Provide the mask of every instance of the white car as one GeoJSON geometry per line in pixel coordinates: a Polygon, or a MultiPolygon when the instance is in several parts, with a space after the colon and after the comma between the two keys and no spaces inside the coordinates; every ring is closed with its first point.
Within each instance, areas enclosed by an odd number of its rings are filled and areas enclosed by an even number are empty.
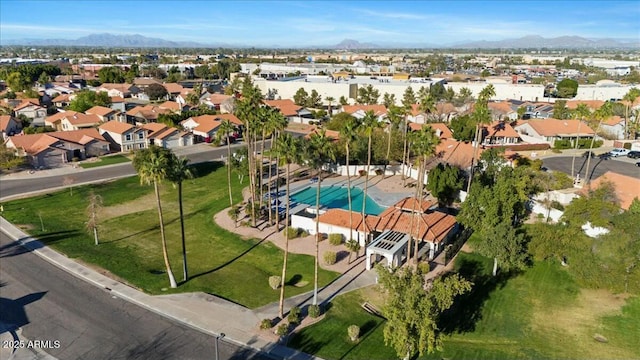
{"type": "Polygon", "coordinates": [[[630,152],[630,150],[622,148],[615,148],[609,152],[612,157],[625,156],[630,152]]]}

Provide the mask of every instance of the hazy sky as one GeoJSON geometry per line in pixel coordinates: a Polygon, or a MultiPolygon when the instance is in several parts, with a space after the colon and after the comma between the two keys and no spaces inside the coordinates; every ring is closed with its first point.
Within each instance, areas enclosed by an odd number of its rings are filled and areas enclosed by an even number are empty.
{"type": "Polygon", "coordinates": [[[170,40],[264,46],[275,45],[285,46],[330,45],[349,39],[380,44],[407,43],[449,44],[469,40],[498,40],[534,34],[549,37],[568,35],[640,39],[640,1],[492,1],[331,1],[137,1],[115,0],[106,2],[89,0],[57,1],[36,1],[2,0],[0,4],[0,40],[34,38],[52,38],[73,39],[93,33],[136,34],[170,40]]]}

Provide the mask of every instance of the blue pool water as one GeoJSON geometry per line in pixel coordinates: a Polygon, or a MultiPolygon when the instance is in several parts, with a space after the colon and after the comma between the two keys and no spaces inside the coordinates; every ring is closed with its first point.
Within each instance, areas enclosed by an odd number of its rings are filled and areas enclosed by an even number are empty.
{"type": "MultiPolygon", "coordinates": [[[[347,187],[335,186],[321,186],[320,197],[320,204],[328,208],[339,208],[349,210],[348,196],[347,187]]],[[[314,206],[316,205],[316,196],[317,186],[312,186],[292,195],[290,200],[297,202],[314,206]]],[[[352,206],[352,210],[356,212],[362,212],[363,191],[358,188],[351,188],[352,206]]],[[[373,215],[378,215],[386,209],[378,204],[367,195],[366,202],[365,213],[373,215]]]]}

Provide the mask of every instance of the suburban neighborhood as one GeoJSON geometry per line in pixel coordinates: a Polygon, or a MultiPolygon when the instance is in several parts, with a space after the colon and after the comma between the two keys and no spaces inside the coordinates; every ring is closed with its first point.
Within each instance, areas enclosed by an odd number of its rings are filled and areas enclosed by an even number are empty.
{"type": "MultiPolygon", "coordinates": [[[[637,22],[626,36],[596,40],[574,36],[527,36],[517,39],[419,46],[385,38],[384,24],[366,44],[350,39],[331,47],[301,40],[300,46],[229,46],[209,46],[198,37],[182,42],[138,35],[103,34],[27,39],[13,35],[0,41],[0,331],[2,359],[207,359],[342,359],[523,358],[628,359],[640,357],[640,144],[640,42],[637,22]]],[[[429,17],[420,2],[412,14],[402,1],[395,10],[382,3],[363,2],[343,11],[382,19],[423,21],[429,17]]],[[[13,4],[2,4],[6,32],[20,27],[13,4]]],[[[433,3],[446,12],[461,4],[433,3]]],[[[219,6],[240,11],[238,5],[222,2],[219,6]]],[[[292,30],[280,42],[298,37],[292,30]]]]}

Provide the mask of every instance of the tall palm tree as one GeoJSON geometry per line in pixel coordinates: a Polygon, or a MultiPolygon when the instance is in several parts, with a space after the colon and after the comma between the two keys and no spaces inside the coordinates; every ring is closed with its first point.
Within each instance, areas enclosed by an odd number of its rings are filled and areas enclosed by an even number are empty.
{"type": "Polygon", "coordinates": [[[585,103],[580,103],[577,107],[573,112],[574,118],[580,118],[580,123],[579,121],[576,137],[576,141],[574,145],[574,153],[572,159],[571,175],[572,179],[575,179],[575,173],[574,175],[575,165],[575,161],[577,150],[579,147],[579,141],[580,137],[579,133],[582,122],[587,117],[591,114],[589,107],[585,103]]]}
{"type": "Polygon", "coordinates": [[[288,256],[289,232],[287,228],[289,226],[290,210],[290,165],[297,160],[301,149],[301,144],[288,133],[283,133],[278,138],[274,146],[274,151],[276,155],[286,166],[286,197],[285,220],[285,245],[282,272],[279,306],[279,317],[283,319],[284,311],[284,302],[286,275],[288,256]]]}
{"type": "Polygon", "coordinates": [[[184,219],[183,206],[183,198],[182,185],[185,180],[193,178],[194,176],[188,164],[189,160],[186,157],[178,158],[172,153],[171,162],[167,178],[177,187],[178,191],[179,212],[181,231],[182,250],[183,262],[183,280],[185,283],[188,279],[187,259],[185,241],[184,219]]]}
{"type": "Polygon", "coordinates": [[[628,139],[630,134],[629,129],[629,117],[630,109],[633,105],[635,101],[640,95],[640,90],[634,87],[629,90],[623,97],[623,101],[625,101],[625,134],[624,139],[628,139]]]}
{"type": "MultiPolygon", "coordinates": [[[[275,140],[279,133],[286,128],[287,121],[279,110],[275,108],[270,108],[267,114],[267,117],[264,123],[265,130],[271,140],[271,147],[275,146],[275,140]]],[[[269,165],[267,186],[268,190],[268,206],[271,206],[272,198],[271,184],[272,172],[272,164],[274,152],[269,150],[268,154],[269,158],[268,161],[269,165]]],[[[272,224],[272,211],[269,211],[269,224],[272,224]]],[[[277,227],[279,230],[279,217],[276,215],[276,221],[277,227]]],[[[278,164],[278,160],[276,154],[276,164],[278,164]]]]}
{"type": "Polygon", "coordinates": [[[165,179],[170,168],[170,161],[171,154],[170,150],[151,145],[149,148],[140,150],[136,154],[133,160],[133,165],[137,172],[140,179],[141,184],[154,185],[157,207],[158,211],[159,223],[164,261],[171,288],[176,288],[177,284],[172,271],[168,257],[166,238],[164,228],[163,215],[160,197],[159,184],[165,179]]]}
{"type": "MultiPolygon", "coordinates": [[[[413,234],[413,220],[415,216],[416,209],[415,208],[417,204],[420,204],[420,213],[422,213],[422,201],[427,160],[435,154],[435,150],[440,140],[433,129],[429,126],[425,126],[419,131],[414,133],[412,144],[413,150],[417,157],[417,161],[419,165],[418,180],[416,186],[416,191],[414,200],[412,218],[411,216],[410,234],[413,234]]],[[[418,258],[419,236],[414,236],[414,265],[417,269],[418,258]]]]}
{"type": "Polygon", "coordinates": [[[319,218],[320,196],[322,177],[322,167],[327,160],[335,160],[335,153],[333,144],[331,139],[327,137],[324,129],[319,130],[321,131],[312,134],[307,144],[307,150],[306,152],[307,160],[311,166],[317,169],[316,209],[316,218],[315,222],[316,240],[314,278],[314,292],[312,304],[317,306],[318,288],[318,273],[319,251],[319,243],[321,239],[319,229],[319,218]]]}
{"type": "Polygon", "coordinates": [[[217,143],[220,143],[223,137],[224,137],[227,146],[227,169],[228,191],[229,199],[231,209],[233,206],[233,200],[231,182],[231,156],[230,143],[231,135],[235,130],[235,125],[228,120],[229,119],[224,119],[221,123],[217,130],[215,139],[217,143]]]}
{"type": "Polygon", "coordinates": [[[612,102],[607,102],[604,104],[594,112],[594,118],[599,121],[594,135],[590,144],[589,151],[587,157],[587,161],[585,175],[585,181],[588,187],[590,185],[590,179],[589,170],[592,151],[596,136],[600,129],[602,122],[613,115],[612,102]]]}
{"type": "Polygon", "coordinates": [[[421,111],[428,115],[427,119],[428,119],[429,122],[433,120],[432,115],[436,110],[436,99],[430,94],[432,93],[427,93],[420,99],[419,110],[421,111]]]}
{"type": "Polygon", "coordinates": [[[366,201],[368,186],[369,175],[371,160],[371,152],[372,136],[376,128],[380,126],[377,116],[375,115],[373,111],[367,111],[362,119],[362,123],[361,127],[363,134],[367,137],[368,141],[367,152],[367,168],[365,176],[365,185],[363,190],[362,213],[362,218],[365,234],[365,238],[368,238],[368,230],[366,224],[365,218],[366,212],[366,201]]]}
{"type": "Polygon", "coordinates": [[[386,157],[386,161],[384,169],[386,173],[386,168],[390,161],[391,141],[392,137],[392,133],[398,129],[403,119],[403,109],[394,105],[389,108],[387,115],[387,119],[389,120],[388,134],[387,145],[386,157]]]}
{"type": "Polygon", "coordinates": [[[350,163],[350,154],[351,144],[357,140],[359,136],[359,126],[361,125],[359,119],[354,117],[350,117],[347,121],[343,123],[343,127],[340,133],[341,138],[344,140],[346,153],[346,162],[348,186],[347,188],[348,196],[348,203],[350,220],[350,224],[349,241],[353,240],[353,214],[352,207],[351,186],[350,163]]]}
{"type": "Polygon", "coordinates": [[[470,173],[467,186],[467,193],[469,192],[474,173],[474,169],[476,164],[477,153],[482,139],[482,133],[484,126],[491,123],[491,114],[488,107],[488,102],[491,97],[495,96],[495,89],[492,84],[490,84],[481,90],[473,112],[472,117],[476,124],[475,144],[472,159],[470,173]]]}
{"type": "Polygon", "coordinates": [[[335,100],[335,98],[330,96],[328,96],[324,98],[328,103],[328,113],[329,117],[332,117],[332,104],[335,100]]]}

